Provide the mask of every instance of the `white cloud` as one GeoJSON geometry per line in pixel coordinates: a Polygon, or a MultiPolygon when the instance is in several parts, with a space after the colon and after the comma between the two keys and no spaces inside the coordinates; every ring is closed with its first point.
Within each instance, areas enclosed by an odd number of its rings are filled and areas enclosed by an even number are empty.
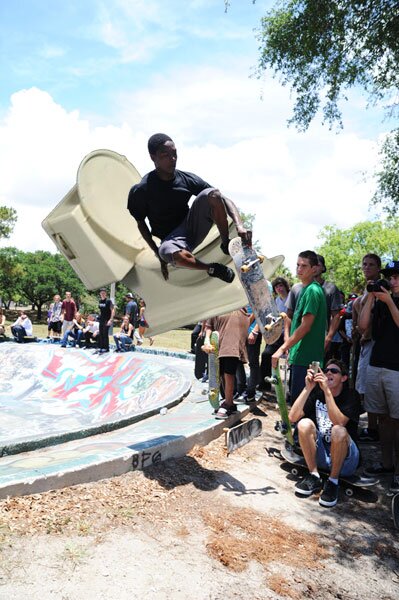
{"type": "Polygon", "coordinates": [[[285,122],[290,110],[285,94],[275,82],[268,82],[263,102],[259,98],[259,82],[245,78],[238,67],[234,73],[214,67],[172,72],[154,78],[152,84],[138,92],[119,96],[115,112],[122,124],[96,127],[76,111],[69,112],[55,102],[48,93],[34,88],[13,94],[8,112],[0,125],[0,161],[3,173],[0,179],[0,203],[16,207],[19,219],[12,240],[3,240],[2,245],[15,245],[22,249],[55,249],[40,226],[41,221],[74,184],[79,163],[86,154],[96,148],[109,148],[126,155],[142,173],[152,168],[146,149],[147,137],[156,131],[167,131],[178,144],[179,168],[195,172],[218,187],[245,212],[256,214],[254,237],[260,239],[265,255],[286,254],[288,266],[293,270],[298,251],[316,246],[317,235],[323,226],[332,223],[344,228],[369,217],[368,205],[372,190],[372,181],[364,182],[361,173],[375,166],[377,153],[375,141],[362,138],[350,131],[336,135],[316,124],[304,135],[286,128],[285,122]]]}

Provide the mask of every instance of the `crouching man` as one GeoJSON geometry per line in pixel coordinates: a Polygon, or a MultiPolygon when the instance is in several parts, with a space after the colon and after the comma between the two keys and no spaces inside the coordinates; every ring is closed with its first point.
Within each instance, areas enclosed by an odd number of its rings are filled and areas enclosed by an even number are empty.
{"type": "Polygon", "coordinates": [[[289,418],[292,423],[297,423],[300,446],[310,474],[296,484],[295,488],[298,493],[305,496],[320,492],[323,486],[318,469],[330,472],[319,501],[320,505],[328,507],[335,506],[338,499],[339,477],[353,475],[359,464],[359,450],[355,442],[359,417],[359,403],[346,384],[348,377],[346,365],[339,360],[331,359],[323,371],[319,370],[316,374],[310,369],[306,372],[305,387],[291,408],[289,418]]]}

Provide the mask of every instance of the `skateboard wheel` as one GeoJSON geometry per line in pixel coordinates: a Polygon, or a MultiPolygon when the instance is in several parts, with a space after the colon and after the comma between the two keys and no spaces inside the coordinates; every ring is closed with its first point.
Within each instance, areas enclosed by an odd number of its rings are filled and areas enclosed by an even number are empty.
{"type": "Polygon", "coordinates": [[[263,255],[258,255],[258,259],[260,263],[264,263],[263,262],[265,258],[263,255]]]}
{"type": "Polygon", "coordinates": [[[345,495],[348,497],[352,497],[354,493],[352,489],[350,488],[346,488],[345,491],[345,495]]]}
{"type": "Polygon", "coordinates": [[[291,474],[295,476],[298,476],[299,474],[299,469],[296,467],[292,467],[291,470],[291,474]]]}
{"type": "Polygon", "coordinates": [[[251,267],[247,265],[242,265],[241,268],[241,272],[246,273],[250,270],[251,267]]]}

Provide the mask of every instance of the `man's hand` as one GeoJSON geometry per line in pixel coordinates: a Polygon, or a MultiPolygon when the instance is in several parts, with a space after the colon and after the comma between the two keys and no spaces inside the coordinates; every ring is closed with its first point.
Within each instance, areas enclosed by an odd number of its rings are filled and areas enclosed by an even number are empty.
{"type": "Polygon", "coordinates": [[[278,360],[285,354],[286,350],[285,350],[282,345],[272,356],[271,359],[271,364],[272,368],[276,369],[278,365],[278,360]]]}
{"type": "Polygon", "coordinates": [[[314,380],[315,384],[318,383],[321,389],[325,392],[328,388],[328,381],[327,377],[323,371],[319,370],[314,376],[314,380]]]}
{"type": "Polygon", "coordinates": [[[237,232],[243,243],[244,243],[250,247],[252,246],[252,231],[247,229],[242,226],[237,226],[237,232]]]}
{"type": "Polygon", "coordinates": [[[381,292],[373,292],[374,296],[379,300],[385,303],[385,304],[389,304],[393,302],[391,292],[385,289],[386,288],[381,288],[381,292]]]}
{"type": "Polygon", "coordinates": [[[169,279],[168,264],[160,258],[159,257],[161,267],[161,271],[164,279],[166,281],[169,279]]]}
{"type": "Polygon", "coordinates": [[[214,353],[215,351],[214,347],[211,344],[205,343],[201,348],[202,351],[208,353],[206,354],[214,353]]]}
{"type": "Polygon", "coordinates": [[[312,368],[311,370],[310,367],[307,371],[307,374],[305,378],[305,386],[308,391],[311,391],[316,386],[315,375],[312,368]]]}
{"type": "Polygon", "coordinates": [[[253,332],[251,332],[248,337],[248,343],[251,345],[255,344],[255,343],[257,339],[257,334],[253,332]]]}

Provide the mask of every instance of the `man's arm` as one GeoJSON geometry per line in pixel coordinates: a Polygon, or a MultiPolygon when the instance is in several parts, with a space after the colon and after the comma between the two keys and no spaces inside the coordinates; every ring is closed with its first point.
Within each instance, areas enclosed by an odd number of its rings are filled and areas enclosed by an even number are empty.
{"type": "Polygon", "coordinates": [[[390,311],[393,320],[396,326],[399,327],[399,311],[396,306],[394,302],[391,293],[383,288],[381,292],[374,292],[375,297],[387,305],[390,311]]]}
{"type": "Polygon", "coordinates": [[[238,210],[233,201],[226,197],[227,196],[222,195],[222,198],[225,205],[227,214],[231,217],[236,227],[238,235],[245,241],[250,244],[252,241],[252,231],[247,230],[244,226],[242,222],[241,217],[238,210]]]}
{"type": "Polygon", "coordinates": [[[370,324],[372,307],[373,307],[375,299],[373,293],[368,293],[366,300],[364,304],[360,309],[358,316],[357,327],[359,332],[362,334],[366,331],[370,324]]]}
{"type": "Polygon", "coordinates": [[[277,366],[278,359],[284,354],[293,346],[307,335],[311,329],[316,316],[311,313],[306,313],[308,314],[303,315],[301,323],[299,327],[295,331],[282,345],[272,356],[272,365],[275,369],[277,366]]]}
{"type": "Polygon", "coordinates": [[[325,342],[325,350],[327,350],[335,334],[339,327],[341,317],[340,312],[339,310],[333,310],[335,311],[331,311],[331,315],[330,320],[329,329],[326,335],[325,342]]]}
{"type": "Polygon", "coordinates": [[[167,264],[163,261],[159,255],[158,251],[158,247],[155,242],[149,229],[145,221],[137,221],[137,225],[141,235],[150,248],[154,253],[160,262],[161,266],[161,271],[163,276],[165,280],[168,280],[169,276],[167,264]]]}

